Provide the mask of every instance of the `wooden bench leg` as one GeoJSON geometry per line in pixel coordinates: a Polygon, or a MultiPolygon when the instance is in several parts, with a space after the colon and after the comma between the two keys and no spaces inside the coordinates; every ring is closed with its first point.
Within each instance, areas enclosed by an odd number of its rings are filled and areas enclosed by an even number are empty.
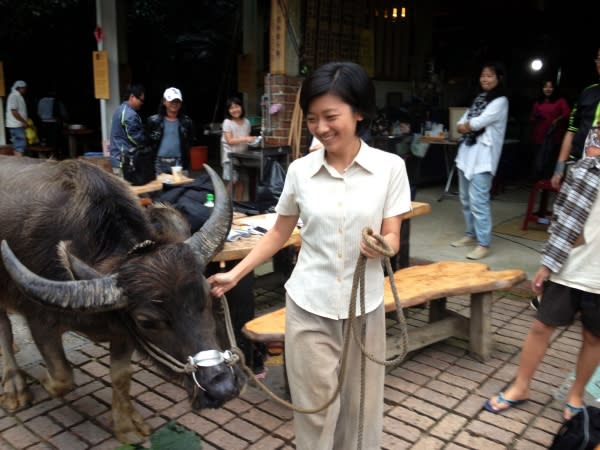
{"type": "Polygon", "coordinates": [[[447,298],[441,298],[439,299],[433,300],[429,302],[429,322],[432,323],[443,319],[448,316],[446,307],[447,303],[447,298]]]}
{"type": "Polygon", "coordinates": [[[469,324],[469,343],[471,352],[484,361],[490,359],[493,347],[492,326],[492,316],[493,292],[486,292],[471,294],[470,301],[470,310],[471,314],[469,324]]]}

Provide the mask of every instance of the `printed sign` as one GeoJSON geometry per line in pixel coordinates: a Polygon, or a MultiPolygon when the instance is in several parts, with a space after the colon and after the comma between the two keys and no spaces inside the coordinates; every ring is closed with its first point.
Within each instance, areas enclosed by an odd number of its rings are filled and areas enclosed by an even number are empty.
{"type": "Polygon", "coordinates": [[[270,73],[275,74],[285,74],[285,51],[287,28],[284,16],[279,3],[282,0],[272,0],[271,5],[270,41],[270,73]]]}
{"type": "Polygon", "coordinates": [[[105,51],[93,51],[94,90],[96,99],[110,99],[109,76],[108,53],[105,51]]]}

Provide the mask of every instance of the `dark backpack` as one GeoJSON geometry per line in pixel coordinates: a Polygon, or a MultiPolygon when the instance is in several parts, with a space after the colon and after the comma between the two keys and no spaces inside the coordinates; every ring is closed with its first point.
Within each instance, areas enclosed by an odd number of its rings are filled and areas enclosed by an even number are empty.
{"type": "Polygon", "coordinates": [[[165,187],[162,192],[155,200],[171,204],[177,209],[182,212],[189,222],[191,227],[191,232],[193,233],[199,230],[212,213],[213,208],[205,206],[206,198],[208,193],[214,194],[212,183],[208,174],[205,172],[201,174],[191,183],[179,186],[165,187]]]}
{"type": "Polygon", "coordinates": [[[596,446],[600,444],[600,408],[587,406],[584,411],[575,415],[571,419],[564,423],[555,436],[551,446],[549,450],[593,450],[596,446]]]}
{"type": "Polygon", "coordinates": [[[136,147],[125,151],[122,156],[122,162],[123,178],[135,186],[142,185],[148,183],[156,178],[154,157],[152,149],[149,147],[136,147]]]}

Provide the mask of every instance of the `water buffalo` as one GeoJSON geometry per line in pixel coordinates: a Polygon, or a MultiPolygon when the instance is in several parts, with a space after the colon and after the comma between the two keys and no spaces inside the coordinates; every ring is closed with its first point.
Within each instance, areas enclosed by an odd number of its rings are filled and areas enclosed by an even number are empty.
{"type": "Polygon", "coordinates": [[[241,370],[231,362],[217,336],[218,331],[207,281],[202,275],[205,267],[223,243],[231,226],[232,206],[222,181],[210,167],[206,167],[215,188],[216,204],[210,218],[199,231],[185,239],[186,228],[176,221],[147,214],[124,181],[86,162],[67,160],[60,162],[0,156],[0,234],[3,262],[0,266],[0,341],[3,369],[1,406],[14,411],[31,403],[31,394],[15,360],[11,325],[7,312],[17,312],[24,316],[48,369],[41,382],[50,395],[61,396],[74,387],[73,372],[64,352],[61,336],[66,331],[76,331],[95,341],[108,341],[110,345],[110,372],[113,386],[112,415],[116,438],[128,443],[151,432],[139,413],[134,410],[129,395],[132,351],[138,349],[177,380],[182,379],[194,408],[217,407],[239,394],[245,379],[241,370]]]}

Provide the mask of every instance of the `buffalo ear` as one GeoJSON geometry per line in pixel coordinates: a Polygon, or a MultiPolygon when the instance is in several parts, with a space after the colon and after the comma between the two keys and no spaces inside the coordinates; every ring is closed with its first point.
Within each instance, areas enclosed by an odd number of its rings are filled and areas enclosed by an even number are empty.
{"type": "Polygon", "coordinates": [[[71,241],[60,241],[57,247],[57,253],[61,262],[73,280],[80,280],[100,278],[105,276],[93,268],[71,253],[71,241]]]}
{"type": "Polygon", "coordinates": [[[132,311],[131,315],[139,328],[146,330],[158,330],[168,328],[169,324],[169,321],[165,314],[157,308],[150,305],[146,306],[141,306],[132,311]]]}

